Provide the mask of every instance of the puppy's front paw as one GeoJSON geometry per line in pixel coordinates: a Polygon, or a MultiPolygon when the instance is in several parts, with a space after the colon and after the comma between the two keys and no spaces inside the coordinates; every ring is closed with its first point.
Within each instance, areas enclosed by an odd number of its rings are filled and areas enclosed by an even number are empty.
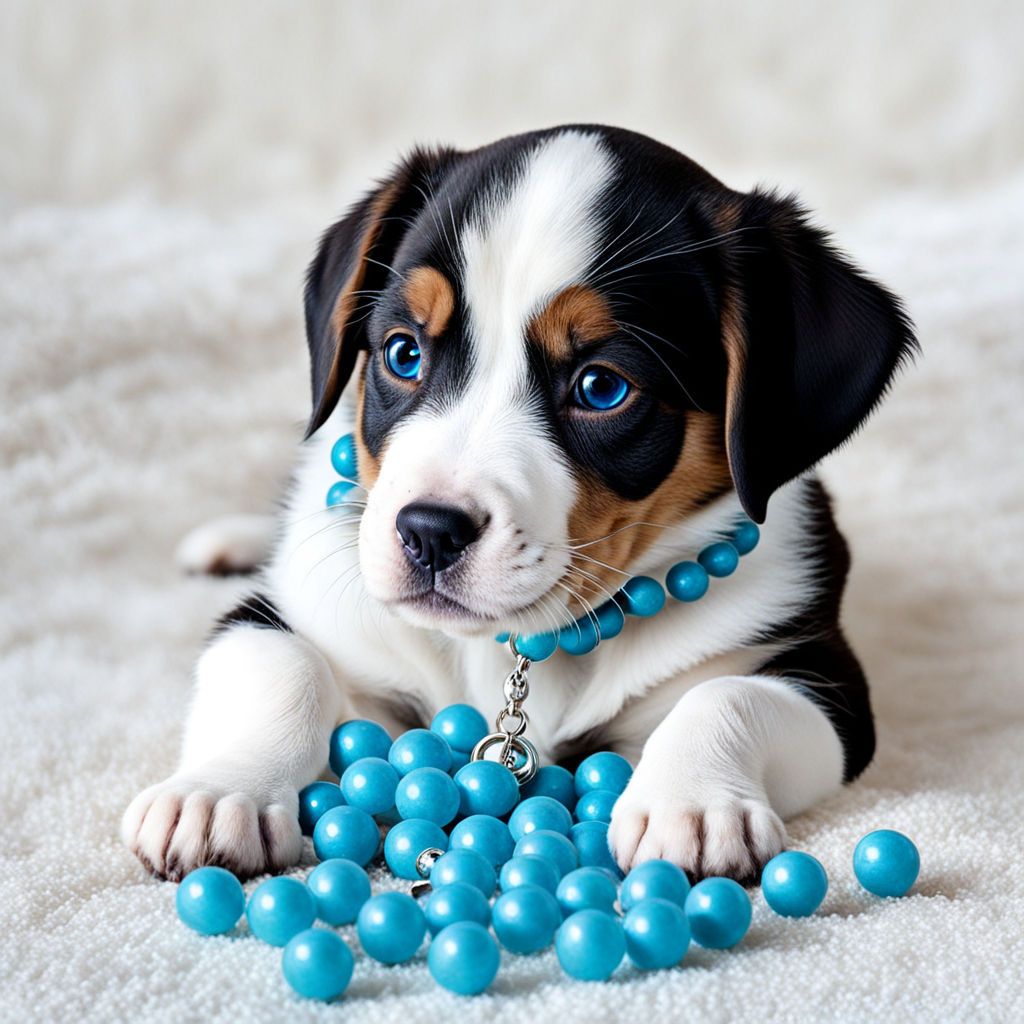
{"type": "Polygon", "coordinates": [[[122,822],[122,837],[146,868],[159,877],[177,881],[193,869],[208,864],[221,865],[243,879],[268,871],[277,871],[298,862],[303,844],[297,818],[297,793],[285,789],[270,799],[258,797],[234,786],[204,782],[193,778],[173,777],[140,793],[127,809],[122,822]]]}
{"type": "Polygon", "coordinates": [[[646,787],[634,778],[615,806],[609,831],[609,841],[614,857],[623,871],[650,859],[664,859],[680,865],[694,880],[710,876],[727,876],[744,882],[756,879],[765,863],[785,847],[786,833],[782,821],[766,802],[760,799],[735,796],[724,790],[687,794],[685,787],[672,792],[670,784],[656,790],[646,787]]]}

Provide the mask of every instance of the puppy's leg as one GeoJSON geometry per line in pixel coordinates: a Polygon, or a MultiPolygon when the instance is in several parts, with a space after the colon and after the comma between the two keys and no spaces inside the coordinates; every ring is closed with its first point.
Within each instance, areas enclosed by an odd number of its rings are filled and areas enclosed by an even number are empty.
{"type": "Polygon", "coordinates": [[[175,557],[180,567],[190,573],[217,575],[246,574],[257,568],[269,554],[277,525],[273,516],[238,514],[214,519],[191,530],[178,545],[175,557]]]}
{"type": "Polygon", "coordinates": [[[195,694],[185,733],[180,767],[170,778],[144,791],[130,805],[121,824],[124,840],[152,872],[175,880],[202,864],[219,864],[244,877],[286,867],[299,859],[302,838],[297,821],[297,790],[317,777],[327,761],[329,735],[339,716],[342,700],[327,662],[308,642],[280,628],[263,627],[228,616],[229,625],[198,660],[195,694]]]}
{"type": "Polygon", "coordinates": [[[781,820],[803,811],[840,785],[843,779],[843,746],[827,715],[788,681],[767,676],[713,678],[688,691],[648,739],[631,782],[615,806],[608,838],[613,852],[623,870],[649,859],[663,858],[677,863],[694,876],[725,875],[740,879],[752,879],[767,860],[783,848],[787,836],[781,820]]]}

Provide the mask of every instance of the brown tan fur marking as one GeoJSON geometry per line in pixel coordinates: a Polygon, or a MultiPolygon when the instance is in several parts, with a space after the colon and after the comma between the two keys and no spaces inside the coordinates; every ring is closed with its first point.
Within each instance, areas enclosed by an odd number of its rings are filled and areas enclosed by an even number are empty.
{"type": "Polygon", "coordinates": [[[436,338],[443,334],[454,310],[455,302],[453,289],[448,280],[435,268],[427,266],[418,266],[408,273],[404,289],[405,298],[410,310],[419,324],[425,326],[429,335],[436,338]]]}
{"type": "Polygon", "coordinates": [[[365,442],[363,432],[363,425],[365,390],[365,381],[367,366],[366,352],[360,352],[359,361],[355,371],[357,375],[357,408],[355,430],[357,457],[358,474],[361,485],[368,491],[373,487],[379,477],[380,469],[380,459],[374,457],[370,452],[365,442]]]}
{"type": "Polygon", "coordinates": [[[608,336],[615,328],[615,323],[606,300],[594,289],[581,285],[573,285],[559,292],[544,309],[533,317],[528,328],[528,335],[534,343],[540,345],[553,361],[567,361],[573,356],[573,342],[587,344],[608,336]]]}

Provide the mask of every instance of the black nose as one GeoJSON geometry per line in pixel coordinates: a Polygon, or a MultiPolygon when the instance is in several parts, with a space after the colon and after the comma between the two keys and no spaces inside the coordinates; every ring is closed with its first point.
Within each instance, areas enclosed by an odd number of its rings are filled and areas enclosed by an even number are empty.
{"type": "Polygon", "coordinates": [[[435,573],[440,572],[455,563],[461,556],[463,552],[479,535],[479,530],[473,519],[463,511],[455,507],[416,501],[405,506],[397,514],[396,525],[407,555],[413,562],[435,573]]]}

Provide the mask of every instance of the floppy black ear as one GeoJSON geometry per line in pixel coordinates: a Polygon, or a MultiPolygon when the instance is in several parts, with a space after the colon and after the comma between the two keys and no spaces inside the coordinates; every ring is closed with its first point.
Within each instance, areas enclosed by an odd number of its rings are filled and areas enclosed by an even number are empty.
{"type": "Polygon", "coordinates": [[[805,212],[792,200],[756,191],[743,197],[730,212],[722,313],[723,335],[729,365],[726,404],[726,442],[732,478],[744,509],[756,522],[763,522],[769,498],[778,487],[803,472],[846,440],[868,415],[884,393],[896,368],[918,348],[911,323],[894,295],[862,273],[833,248],[824,232],[808,224],[805,212]]]}
{"type": "Polygon", "coordinates": [[[433,187],[432,178],[455,154],[455,150],[416,150],[322,236],[318,251],[307,272],[305,292],[305,324],[311,363],[312,411],[305,437],[311,436],[329,417],[353,371],[359,351],[366,347],[365,325],[367,310],[375,292],[384,286],[394,255],[413,217],[423,206],[433,187]]]}

